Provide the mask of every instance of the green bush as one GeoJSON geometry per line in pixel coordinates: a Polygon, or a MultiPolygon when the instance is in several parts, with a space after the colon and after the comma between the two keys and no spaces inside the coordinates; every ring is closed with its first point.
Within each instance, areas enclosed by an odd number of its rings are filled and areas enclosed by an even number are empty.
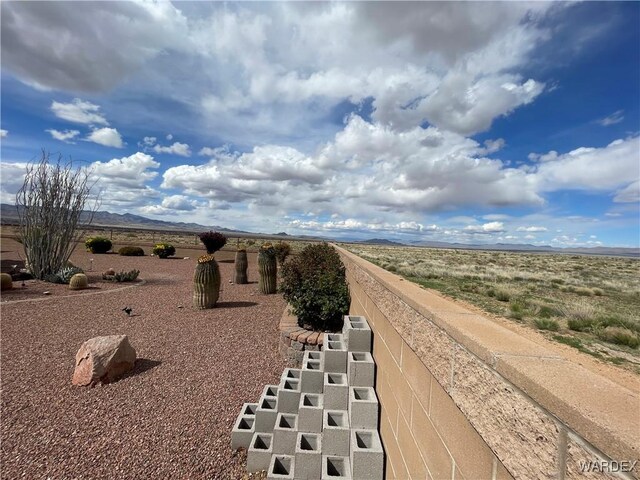
{"type": "Polygon", "coordinates": [[[170,244],[165,243],[156,244],[153,248],[153,254],[158,256],[160,258],[167,258],[175,254],[175,247],[170,244]]]}
{"type": "Polygon", "coordinates": [[[600,339],[609,343],[624,345],[634,349],[640,347],[640,336],[637,334],[626,328],[616,327],[605,327],[597,330],[597,335],[600,339]]]}
{"type": "Polygon", "coordinates": [[[96,254],[100,254],[107,253],[112,247],[112,242],[108,238],[96,236],[88,238],[85,242],[86,249],[90,252],[96,254]]]}
{"type": "Polygon", "coordinates": [[[285,242],[277,242],[274,246],[277,261],[279,265],[283,265],[286,259],[290,255],[291,249],[289,244],[285,242]]]}
{"type": "Polygon", "coordinates": [[[143,256],[145,255],[144,251],[141,247],[131,246],[126,246],[121,248],[120,248],[118,252],[120,256],[143,256]]]}
{"type": "Polygon", "coordinates": [[[118,272],[113,275],[104,274],[102,277],[105,280],[115,282],[128,282],[136,280],[140,272],[140,271],[135,269],[128,272],[122,271],[118,272]]]}
{"type": "Polygon", "coordinates": [[[348,313],[350,302],[348,287],[345,276],[345,269],[336,250],[327,243],[306,246],[298,256],[283,265],[281,290],[285,299],[291,306],[300,326],[309,326],[317,331],[338,330],[342,327],[343,316],[348,313]]]}
{"type": "Polygon", "coordinates": [[[585,318],[573,318],[568,320],[568,325],[569,329],[580,332],[591,331],[597,323],[595,319],[585,318]]]}

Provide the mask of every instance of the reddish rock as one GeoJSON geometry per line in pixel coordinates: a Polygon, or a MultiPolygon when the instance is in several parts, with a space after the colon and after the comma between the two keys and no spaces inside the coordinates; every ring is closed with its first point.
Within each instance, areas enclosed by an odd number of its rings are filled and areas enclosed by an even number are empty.
{"type": "Polygon", "coordinates": [[[111,276],[115,275],[116,272],[115,271],[113,268],[110,268],[106,270],[103,275],[107,276],[111,276]]]}
{"type": "Polygon", "coordinates": [[[93,338],[83,343],[76,355],[76,364],[72,384],[80,386],[94,385],[98,383],[108,383],[117,379],[125,373],[133,369],[136,358],[136,350],[130,345],[127,335],[114,335],[93,338]]]}

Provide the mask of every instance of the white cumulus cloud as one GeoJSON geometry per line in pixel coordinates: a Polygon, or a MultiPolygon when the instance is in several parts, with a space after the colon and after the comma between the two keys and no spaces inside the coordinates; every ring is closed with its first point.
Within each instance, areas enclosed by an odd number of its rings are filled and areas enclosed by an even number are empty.
{"type": "Polygon", "coordinates": [[[71,103],[65,103],[53,101],[50,108],[57,117],[74,123],[87,124],[108,125],[106,118],[99,112],[100,106],[82,100],[78,98],[74,98],[71,103]]]}
{"type": "Polygon", "coordinates": [[[0,138],[4,138],[8,135],[8,131],[4,129],[0,129],[0,138]]]}
{"type": "Polygon", "coordinates": [[[60,141],[72,143],[71,141],[81,133],[77,130],[68,130],[60,131],[53,129],[47,129],[46,132],[50,133],[53,138],[60,141]]]}
{"type": "Polygon", "coordinates": [[[87,135],[86,140],[95,143],[106,146],[118,148],[122,148],[124,145],[120,133],[114,128],[105,127],[101,128],[95,129],[87,135]]]}
{"type": "Polygon", "coordinates": [[[174,142],[172,145],[168,146],[155,145],[153,148],[153,151],[160,154],[166,153],[167,154],[174,154],[180,156],[188,157],[192,155],[191,154],[190,145],[178,142],[174,142]]]}

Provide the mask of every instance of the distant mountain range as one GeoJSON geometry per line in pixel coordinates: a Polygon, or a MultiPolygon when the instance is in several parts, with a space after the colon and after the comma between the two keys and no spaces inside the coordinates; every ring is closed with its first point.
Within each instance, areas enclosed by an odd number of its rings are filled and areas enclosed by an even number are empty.
{"type": "MultiPolygon", "coordinates": [[[[194,233],[211,230],[219,231],[241,236],[253,236],[269,238],[285,237],[291,240],[331,240],[324,237],[299,235],[291,236],[284,232],[272,234],[249,232],[227,228],[216,225],[207,226],[195,223],[172,222],[150,219],[143,216],[131,214],[120,214],[103,211],[99,211],[94,214],[92,225],[99,227],[110,227],[185,232],[194,233]]],[[[418,246],[422,247],[475,250],[519,251],[555,253],[566,253],[596,255],[606,255],[636,257],[640,257],[640,248],[604,247],[578,248],[560,248],[527,244],[508,244],[502,243],[482,245],[474,245],[433,241],[419,241],[403,243],[386,239],[375,238],[367,240],[355,240],[348,243],[373,244],[391,246],[418,246]]],[[[18,211],[15,205],[5,204],[0,204],[0,220],[2,224],[16,224],[18,220],[18,211]]],[[[88,213],[82,213],[81,222],[88,222],[88,213]]]]}

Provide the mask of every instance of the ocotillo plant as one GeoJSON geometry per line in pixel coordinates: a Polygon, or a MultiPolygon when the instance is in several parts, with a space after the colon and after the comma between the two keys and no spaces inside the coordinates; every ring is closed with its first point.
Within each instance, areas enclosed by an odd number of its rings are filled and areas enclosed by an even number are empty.
{"type": "Polygon", "coordinates": [[[262,294],[271,294],[276,293],[277,281],[277,272],[276,253],[274,248],[270,243],[266,243],[260,247],[258,255],[259,281],[259,289],[262,294]]]}

